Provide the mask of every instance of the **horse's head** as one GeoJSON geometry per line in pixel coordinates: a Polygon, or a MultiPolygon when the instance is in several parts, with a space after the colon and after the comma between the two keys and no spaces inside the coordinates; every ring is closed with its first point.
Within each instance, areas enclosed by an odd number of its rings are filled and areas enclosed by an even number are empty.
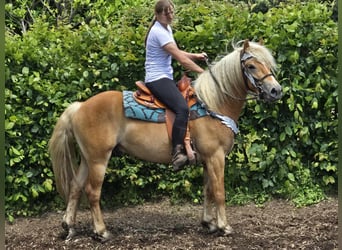
{"type": "Polygon", "coordinates": [[[245,81],[246,86],[248,90],[254,92],[254,94],[258,95],[260,99],[270,102],[279,100],[282,96],[282,89],[280,85],[276,79],[273,73],[273,68],[275,67],[275,63],[273,58],[268,50],[260,44],[251,43],[247,40],[245,40],[240,56],[241,66],[243,73],[245,81]]]}

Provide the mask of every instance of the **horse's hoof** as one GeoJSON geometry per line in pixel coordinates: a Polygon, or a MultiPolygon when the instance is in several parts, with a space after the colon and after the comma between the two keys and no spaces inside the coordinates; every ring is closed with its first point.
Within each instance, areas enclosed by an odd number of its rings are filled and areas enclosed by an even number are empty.
{"type": "Polygon", "coordinates": [[[203,227],[207,229],[210,234],[212,234],[218,231],[218,229],[217,225],[212,222],[202,221],[201,223],[203,227]]]}
{"type": "Polygon", "coordinates": [[[73,228],[69,228],[68,234],[65,240],[65,241],[69,241],[73,239],[76,234],[76,230],[73,228]]]}
{"type": "Polygon", "coordinates": [[[72,240],[72,238],[76,235],[76,231],[73,227],[69,227],[69,225],[65,222],[63,220],[62,225],[63,229],[69,234],[67,235],[65,240],[68,241],[72,240]]]}
{"type": "Polygon", "coordinates": [[[94,232],[94,237],[92,237],[96,240],[102,242],[100,243],[104,243],[108,241],[112,238],[112,234],[110,232],[106,231],[105,232],[101,234],[94,232]]]}
{"type": "Polygon", "coordinates": [[[227,236],[232,234],[233,232],[233,228],[229,225],[228,224],[225,228],[221,229],[219,229],[220,234],[223,236],[227,236]]]}
{"type": "Polygon", "coordinates": [[[218,228],[218,226],[216,224],[212,222],[202,221],[201,223],[203,227],[207,229],[210,234],[218,233],[221,236],[227,236],[232,234],[233,232],[232,226],[228,225],[224,228],[218,228]]]}

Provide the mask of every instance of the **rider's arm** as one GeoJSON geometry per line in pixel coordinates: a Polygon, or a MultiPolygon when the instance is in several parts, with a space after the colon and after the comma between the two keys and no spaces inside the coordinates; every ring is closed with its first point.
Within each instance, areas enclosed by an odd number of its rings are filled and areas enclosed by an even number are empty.
{"type": "Polygon", "coordinates": [[[198,54],[190,53],[180,50],[175,43],[169,43],[162,47],[176,60],[185,68],[189,70],[197,73],[201,73],[205,71],[192,60],[199,60],[204,59],[204,55],[202,54],[198,54]]]}

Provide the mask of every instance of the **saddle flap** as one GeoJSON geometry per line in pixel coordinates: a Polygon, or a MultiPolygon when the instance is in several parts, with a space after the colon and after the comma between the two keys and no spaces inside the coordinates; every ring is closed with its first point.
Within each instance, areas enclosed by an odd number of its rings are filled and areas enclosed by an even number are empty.
{"type": "Polygon", "coordinates": [[[138,103],[144,106],[155,109],[160,108],[166,108],[165,105],[155,98],[154,97],[154,96],[142,91],[139,89],[140,90],[136,90],[133,94],[133,97],[137,103],[138,103]]]}

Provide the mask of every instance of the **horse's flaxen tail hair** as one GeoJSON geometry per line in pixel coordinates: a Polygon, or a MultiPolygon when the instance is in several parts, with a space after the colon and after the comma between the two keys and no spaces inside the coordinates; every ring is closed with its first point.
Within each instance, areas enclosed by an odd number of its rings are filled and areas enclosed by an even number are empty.
{"type": "Polygon", "coordinates": [[[68,202],[70,184],[72,180],[75,175],[75,170],[77,166],[76,153],[76,147],[73,132],[73,128],[71,119],[75,113],[79,108],[81,104],[80,102],[75,102],[68,107],[63,113],[57,122],[50,140],[49,143],[49,151],[52,163],[53,170],[55,177],[56,186],[57,190],[64,200],[68,202]]]}

